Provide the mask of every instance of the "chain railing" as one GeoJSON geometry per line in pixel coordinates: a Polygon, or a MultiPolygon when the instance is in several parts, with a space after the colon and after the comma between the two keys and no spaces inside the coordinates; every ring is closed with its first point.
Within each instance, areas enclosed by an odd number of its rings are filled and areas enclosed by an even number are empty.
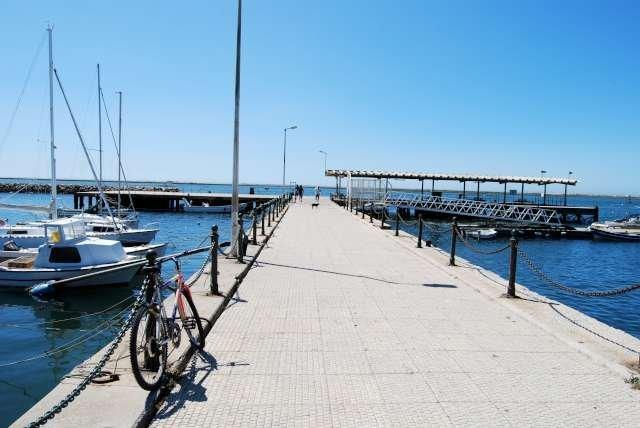
{"type": "Polygon", "coordinates": [[[634,284],[616,289],[602,290],[584,290],[572,287],[566,286],[553,279],[548,275],[538,266],[531,259],[523,250],[519,249],[518,253],[522,258],[524,262],[529,268],[534,273],[547,284],[553,287],[571,294],[587,297],[609,297],[623,294],[640,289],[640,283],[634,284]]]}

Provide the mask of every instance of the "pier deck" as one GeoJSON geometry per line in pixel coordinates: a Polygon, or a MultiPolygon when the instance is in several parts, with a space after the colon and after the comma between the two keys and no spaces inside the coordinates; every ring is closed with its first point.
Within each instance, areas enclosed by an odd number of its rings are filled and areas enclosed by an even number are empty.
{"type": "MultiPolygon", "coordinates": [[[[205,356],[195,358],[179,387],[160,410],[153,424],[157,426],[238,426],[242,425],[359,426],[387,425],[406,426],[502,426],[545,425],[550,426],[635,425],[640,419],[640,391],[634,391],[623,381],[630,371],[622,364],[637,360],[637,354],[622,352],[560,318],[543,299],[519,287],[518,292],[531,300],[499,298],[505,281],[461,261],[459,267],[447,267],[447,256],[435,248],[415,249],[415,241],[407,235],[395,237],[325,200],[313,211],[309,202],[292,206],[253,270],[245,279],[239,291],[239,300],[224,312],[207,341],[205,356]]],[[[556,310],[637,350],[639,341],[559,304],[556,310]]]]}
{"type": "MultiPolygon", "coordinates": [[[[504,280],[459,258],[457,267],[447,267],[448,255],[435,248],[415,248],[415,238],[402,233],[396,238],[391,230],[381,230],[377,220],[372,224],[323,198],[318,209],[312,209],[310,201],[291,205],[255,264],[207,337],[206,350],[189,361],[177,386],[162,401],[138,388],[123,367],[121,381],[101,386],[93,385],[51,422],[56,426],[131,426],[140,412],[158,408],[152,426],[378,426],[635,426],[640,418],[640,394],[623,381],[633,373],[627,366],[637,363],[637,354],[622,350],[565,320],[564,316],[632,349],[640,349],[640,341],[565,306],[548,301],[518,285],[517,292],[523,299],[503,299],[504,280]]],[[[15,423],[20,427],[55,402],[73,384],[73,376],[15,423]]],[[[221,299],[207,296],[201,290],[195,298],[201,315],[208,318],[220,311],[221,299]]],[[[242,265],[226,260],[221,268],[221,289],[230,290],[229,283],[242,265]]],[[[206,289],[207,275],[202,276],[200,288],[206,289]]]]}

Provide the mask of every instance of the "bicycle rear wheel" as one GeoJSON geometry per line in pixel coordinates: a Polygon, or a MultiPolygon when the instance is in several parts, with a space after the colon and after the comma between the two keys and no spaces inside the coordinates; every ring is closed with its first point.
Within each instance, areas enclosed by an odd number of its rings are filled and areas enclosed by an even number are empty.
{"type": "Polygon", "coordinates": [[[151,308],[143,308],[138,311],[132,323],[130,341],[130,355],[132,371],[137,382],[143,389],[150,391],[157,389],[161,384],[166,367],[168,354],[167,345],[167,341],[164,337],[166,330],[162,324],[164,322],[160,314],[151,308]]]}
{"type": "Polygon", "coordinates": [[[191,343],[199,350],[204,349],[205,339],[204,331],[201,320],[192,299],[191,294],[187,292],[182,294],[182,298],[186,300],[186,305],[184,304],[180,305],[179,313],[183,329],[187,334],[191,343]]]}

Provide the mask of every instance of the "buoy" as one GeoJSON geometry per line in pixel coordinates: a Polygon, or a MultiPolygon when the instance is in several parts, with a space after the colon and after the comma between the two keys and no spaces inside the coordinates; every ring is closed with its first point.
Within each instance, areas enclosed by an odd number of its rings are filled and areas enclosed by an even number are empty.
{"type": "Polygon", "coordinates": [[[29,289],[29,293],[33,296],[40,297],[51,295],[55,292],[55,287],[52,285],[56,282],[52,280],[46,282],[37,284],[33,286],[29,289]]]}

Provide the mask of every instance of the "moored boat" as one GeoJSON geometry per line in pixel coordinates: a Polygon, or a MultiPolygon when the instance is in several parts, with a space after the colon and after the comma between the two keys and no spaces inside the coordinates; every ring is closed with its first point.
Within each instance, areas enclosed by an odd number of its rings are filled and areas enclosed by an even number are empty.
{"type": "MultiPolygon", "coordinates": [[[[182,202],[182,208],[184,212],[197,213],[230,213],[232,209],[232,205],[210,205],[206,202],[204,202],[200,205],[193,205],[190,201],[183,197],[182,202]]],[[[243,211],[247,208],[247,203],[239,203],[239,211],[243,211]]]]}
{"type": "Polygon", "coordinates": [[[0,288],[26,288],[44,282],[73,278],[109,270],[103,274],[79,279],[70,283],[68,287],[95,286],[128,283],[140,268],[140,257],[127,255],[121,243],[117,241],[87,237],[83,222],[71,219],[63,219],[48,223],[44,226],[47,242],[39,247],[37,254],[20,257],[0,263],[0,288]]]}
{"type": "Polygon", "coordinates": [[[602,223],[595,223],[591,224],[590,229],[594,237],[603,239],[621,241],[640,241],[640,216],[631,216],[626,218],[602,223]]]}

